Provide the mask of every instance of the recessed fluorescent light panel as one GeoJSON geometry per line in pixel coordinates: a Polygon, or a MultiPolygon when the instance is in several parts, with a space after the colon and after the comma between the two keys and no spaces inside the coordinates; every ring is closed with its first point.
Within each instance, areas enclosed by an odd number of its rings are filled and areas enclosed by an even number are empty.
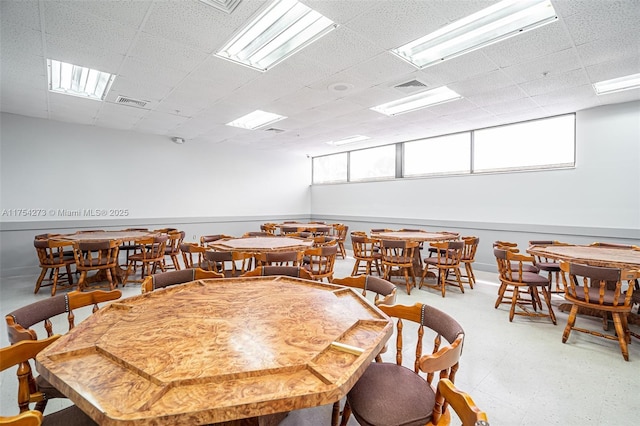
{"type": "Polygon", "coordinates": [[[462,98],[462,96],[445,86],[422,92],[370,108],[377,112],[390,116],[401,114],[462,98]]]}
{"type": "Polygon", "coordinates": [[[355,135],[350,137],[344,138],[339,140],[326,142],[328,144],[336,146],[339,146],[347,144],[354,143],[370,139],[371,138],[363,135],[355,135]]]}
{"type": "Polygon", "coordinates": [[[246,115],[226,124],[226,125],[231,126],[252,130],[268,125],[287,118],[286,116],[282,116],[277,114],[266,112],[259,110],[253,112],[246,115]]]}
{"type": "Polygon", "coordinates": [[[49,90],[54,92],[97,100],[103,100],[107,93],[116,75],[51,59],[47,59],[49,90]]]}
{"type": "Polygon", "coordinates": [[[557,16],[550,0],[504,0],[473,14],[461,19],[434,32],[390,51],[419,68],[424,68],[461,55],[533,29],[537,28],[557,20],[557,16]]]}
{"type": "Polygon", "coordinates": [[[640,73],[614,79],[598,82],[593,85],[597,95],[607,94],[627,90],[635,89],[640,88],[640,73]]]}
{"type": "Polygon", "coordinates": [[[244,27],[224,46],[215,55],[250,67],[264,72],[286,58],[312,43],[336,28],[337,24],[305,5],[295,0],[276,0],[262,9],[254,19],[244,27]]]}

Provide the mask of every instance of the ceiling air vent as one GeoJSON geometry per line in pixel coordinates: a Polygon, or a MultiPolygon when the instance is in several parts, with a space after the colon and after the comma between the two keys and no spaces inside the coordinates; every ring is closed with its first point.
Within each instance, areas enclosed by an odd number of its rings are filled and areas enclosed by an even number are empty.
{"type": "Polygon", "coordinates": [[[265,129],[265,131],[276,133],[281,133],[285,131],[283,129],[273,128],[267,128],[269,129],[265,129]]]}
{"type": "Polygon", "coordinates": [[[118,96],[115,102],[115,103],[134,107],[144,108],[148,103],[148,101],[140,100],[135,99],[122,96],[118,96]]]}
{"type": "Polygon", "coordinates": [[[427,87],[427,84],[417,79],[412,80],[408,81],[398,84],[392,87],[406,93],[411,93],[423,90],[427,87]]]}

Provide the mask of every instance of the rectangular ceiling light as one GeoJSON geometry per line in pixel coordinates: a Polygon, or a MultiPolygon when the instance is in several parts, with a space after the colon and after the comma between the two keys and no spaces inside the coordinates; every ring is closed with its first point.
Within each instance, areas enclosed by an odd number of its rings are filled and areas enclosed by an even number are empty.
{"type": "Polygon", "coordinates": [[[224,46],[215,55],[247,66],[264,72],[286,58],[312,43],[336,28],[337,24],[305,5],[295,0],[276,0],[262,9],[254,19],[246,25],[224,46]]]}
{"type": "Polygon", "coordinates": [[[370,108],[377,112],[390,116],[396,115],[443,103],[462,98],[462,96],[445,86],[422,92],[412,95],[390,102],[370,108]]]}
{"type": "Polygon", "coordinates": [[[599,82],[593,84],[594,89],[597,95],[607,94],[627,90],[635,89],[640,88],[640,73],[635,74],[622,77],[599,82]]]}
{"type": "Polygon", "coordinates": [[[51,59],[47,59],[49,91],[96,100],[103,100],[111,86],[116,75],[51,59]]]}
{"type": "Polygon", "coordinates": [[[200,0],[201,2],[213,7],[230,15],[236,7],[237,7],[241,0],[200,0]]]}
{"type": "Polygon", "coordinates": [[[424,68],[506,39],[558,20],[550,0],[504,0],[459,20],[436,31],[390,51],[419,68],[424,68]]]}
{"type": "Polygon", "coordinates": [[[252,130],[268,125],[287,118],[286,116],[282,116],[274,113],[265,112],[260,110],[255,111],[228,123],[225,125],[232,126],[252,130]]]}
{"type": "Polygon", "coordinates": [[[347,144],[354,143],[370,139],[371,138],[363,135],[355,135],[345,138],[339,140],[326,142],[328,144],[336,146],[339,146],[347,144]]]}

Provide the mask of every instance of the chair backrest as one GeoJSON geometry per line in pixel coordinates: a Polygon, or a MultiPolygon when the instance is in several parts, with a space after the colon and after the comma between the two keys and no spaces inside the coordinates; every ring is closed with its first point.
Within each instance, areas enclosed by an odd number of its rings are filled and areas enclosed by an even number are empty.
{"type": "Polygon", "coordinates": [[[207,269],[213,271],[223,274],[226,277],[237,277],[249,270],[254,257],[254,253],[231,251],[218,251],[206,250],[203,255],[203,263],[207,263],[207,269]]]}
{"type": "Polygon", "coordinates": [[[224,278],[223,274],[212,271],[207,271],[200,268],[191,268],[182,270],[170,271],[146,276],[141,285],[141,289],[142,293],[150,292],[157,289],[201,279],[218,278],[224,278]]]}
{"type": "Polygon", "coordinates": [[[628,283],[626,290],[623,290],[624,280],[632,281],[640,277],[640,272],[636,271],[622,270],[617,268],[599,267],[566,262],[561,262],[560,266],[565,287],[565,296],[572,301],[576,299],[592,305],[598,306],[619,307],[631,311],[631,303],[634,287],[632,283],[628,283]]]}
{"type": "Polygon", "coordinates": [[[332,280],[333,276],[335,262],[338,249],[337,245],[330,245],[326,246],[317,247],[305,250],[304,254],[305,256],[305,267],[311,274],[315,280],[321,280],[326,277],[330,281],[332,280]]]}
{"type": "Polygon", "coordinates": [[[10,418],[0,417],[0,424],[13,424],[22,426],[39,425],[42,418],[41,412],[35,411],[35,413],[29,410],[29,405],[32,385],[30,381],[33,377],[30,363],[30,359],[34,359],[38,353],[58,339],[61,335],[54,335],[42,340],[25,340],[0,349],[0,371],[3,371],[14,366],[18,365],[18,404],[21,415],[10,418]]]}
{"type": "Polygon", "coordinates": [[[383,263],[404,264],[412,264],[415,249],[419,246],[418,242],[403,240],[380,240],[380,245],[383,263]]]}
{"type": "Polygon", "coordinates": [[[446,378],[439,379],[436,395],[436,403],[432,417],[431,424],[437,425],[441,418],[443,407],[450,406],[456,413],[462,422],[462,426],[489,426],[486,413],[478,408],[472,398],[466,393],[456,388],[452,381],[446,378]]]}
{"type": "Polygon", "coordinates": [[[532,256],[521,254],[509,246],[504,246],[501,248],[494,248],[494,253],[497,263],[500,280],[513,283],[525,283],[527,278],[526,274],[530,274],[535,273],[529,271],[526,266],[534,266],[534,257],[532,256]]]}
{"type": "Polygon", "coordinates": [[[479,238],[471,236],[466,236],[461,238],[464,243],[464,247],[462,253],[461,260],[468,262],[474,262],[476,253],[479,242],[479,238]]]}
{"type": "Polygon", "coordinates": [[[200,243],[203,247],[204,246],[209,243],[225,238],[231,238],[230,236],[223,234],[215,234],[213,235],[205,235],[200,237],[200,243]]]}
{"type": "Polygon", "coordinates": [[[166,234],[161,234],[152,237],[144,238],[137,240],[137,243],[141,248],[142,261],[145,262],[161,261],[164,259],[167,242],[169,240],[169,236],[166,234]]]}
{"type": "Polygon", "coordinates": [[[318,235],[313,237],[314,243],[314,247],[317,247],[334,245],[338,244],[338,240],[336,237],[327,235],[318,235]]]}
{"type": "Polygon", "coordinates": [[[255,258],[259,266],[300,266],[302,263],[304,251],[279,251],[275,252],[264,252],[256,254],[255,258]]]}
{"type": "Polygon", "coordinates": [[[396,295],[397,287],[392,283],[381,278],[369,275],[360,275],[356,276],[350,276],[342,278],[334,278],[331,283],[359,289],[363,289],[362,293],[366,298],[368,290],[375,293],[374,302],[377,305],[383,304],[390,305],[394,304],[396,300],[396,295]]]}
{"type": "Polygon", "coordinates": [[[634,245],[630,245],[617,243],[599,242],[595,242],[590,244],[590,246],[599,247],[613,248],[626,249],[638,249],[639,247],[634,245]]]}
{"type": "Polygon", "coordinates": [[[396,319],[396,364],[403,365],[403,342],[409,342],[414,340],[403,335],[404,326],[403,321],[409,321],[418,324],[417,337],[415,349],[414,370],[416,374],[420,372],[425,373],[427,382],[431,384],[436,372],[440,372],[439,378],[449,378],[453,383],[462,351],[464,336],[464,332],[460,324],[453,318],[447,314],[433,307],[421,303],[417,303],[411,306],[401,305],[378,305],[379,309],[396,319]],[[433,349],[431,353],[423,353],[423,340],[425,327],[435,333],[433,349]],[[442,342],[443,337],[447,342],[442,342]]]}
{"type": "Polygon", "coordinates": [[[67,312],[68,327],[70,331],[75,325],[75,316],[73,311],[81,307],[93,305],[92,312],[96,312],[99,308],[98,304],[120,298],[122,294],[120,290],[106,291],[96,290],[87,292],[74,291],[41,300],[17,309],[5,316],[7,327],[9,342],[14,343],[24,340],[38,340],[37,332],[30,327],[42,322],[49,337],[53,335],[51,317],[67,312]]]}
{"type": "Polygon", "coordinates": [[[282,226],[281,229],[281,234],[284,235],[297,235],[300,231],[300,229],[296,226],[282,226]]]}
{"type": "Polygon", "coordinates": [[[82,240],[74,242],[73,249],[76,268],[80,270],[95,269],[101,267],[107,268],[117,265],[118,261],[119,246],[122,244],[122,240],[82,240]]]}
{"type": "Polygon", "coordinates": [[[174,231],[168,233],[168,239],[166,243],[166,247],[165,252],[167,254],[178,254],[180,251],[180,245],[182,244],[186,234],[184,231],[174,231]]]}
{"type": "Polygon", "coordinates": [[[243,234],[243,238],[252,237],[271,237],[274,235],[273,234],[266,231],[250,231],[243,234]]]}
{"type": "Polygon", "coordinates": [[[243,277],[262,276],[287,276],[306,279],[313,280],[314,278],[307,270],[301,267],[297,266],[260,266],[250,271],[246,272],[242,275],[243,277]]]}
{"type": "Polygon", "coordinates": [[[201,264],[203,253],[208,250],[206,247],[199,245],[195,243],[184,243],[180,245],[180,250],[182,254],[183,262],[186,268],[192,268],[197,267],[201,264]]]}
{"type": "Polygon", "coordinates": [[[459,265],[465,245],[465,241],[445,241],[441,242],[434,242],[430,244],[430,246],[436,248],[435,254],[436,254],[437,265],[448,266],[448,267],[452,266],[459,265]]]}
{"type": "Polygon", "coordinates": [[[69,241],[58,241],[47,238],[40,238],[36,237],[34,240],[34,244],[38,257],[41,266],[49,266],[64,265],[66,260],[65,258],[64,247],[73,247],[73,242],[69,241]]]}
{"type": "Polygon", "coordinates": [[[352,232],[351,237],[352,247],[354,258],[359,259],[372,259],[374,256],[376,244],[376,240],[369,238],[366,234],[362,233],[352,232]]]}

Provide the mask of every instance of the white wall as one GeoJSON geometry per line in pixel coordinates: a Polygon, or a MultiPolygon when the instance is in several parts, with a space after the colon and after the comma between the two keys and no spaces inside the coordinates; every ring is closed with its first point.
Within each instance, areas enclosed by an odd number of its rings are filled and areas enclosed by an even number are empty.
{"type": "Polygon", "coordinates": [[[314,217],[337,215],[371,219],[378,222],[380,218],[403,218],[412,220],[450,221],[608,228],[640,230],[640,101],[594,108],[577,113],[577,159],[575,169],[563,170],[418,179],[401,179],[392,181],[312,186],[311,210],[314,217]]]}
{"type": "MultiPolygon", "coordinates": [[[[129,219],[269,215],[308,215],[310,211],[310,163],[305,156],[256,150],[246,146],[235,148],[197,143],[174,144],[166,137],[59,122],[2,113],[1,119],[0,208],[5,209],[41,209],[57,213],[59,209],[129,209],[129,219]]],[[[96,217],[65,217],[49,214],[44,220],[88,220],[96,217]]],[[[35,220],[33,217],[0,216],[2,222],[35,220]]]]}

